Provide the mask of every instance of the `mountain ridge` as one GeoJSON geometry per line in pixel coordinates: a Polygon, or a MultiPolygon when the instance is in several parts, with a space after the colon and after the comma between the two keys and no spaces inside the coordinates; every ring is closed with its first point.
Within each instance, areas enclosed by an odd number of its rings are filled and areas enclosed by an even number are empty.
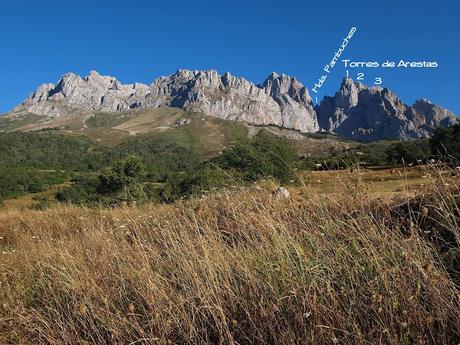
{"type": "Polygon", "coordinates": [[[395,93],[387,88],[382,88],[378,86],[368,87],[360,83],[356,83],[349,79],[345,78],[334,96],[325,96],[321,102],[315,109],[318,114],[320,126],[328,131],[332,131],[340,136],[359,141],[374,141],[389,138],[412,139],[430,136],[436,127],[441,126],[446,127],[458,123],[458,119],[455,114],[425,99],[418,100],[411,106],[406,105],[395,93]]]}
{"type": "Polygon", "coordinates": [[[131,110],[170,107],[199,112],[226,120],[241,121],[259,125],[274,125],[307,133],[323,130],[335,133],[345,138],[366,142],[384,139],[412,139],[430,136],[436,126],[448,126],[459,122],[455,114],[425,99],[419,99],[411,107],[402,102],[394,92],[377,86],[369,87],[345,77],[340,87],[334,96],[325,96],[321,102],[315,106],[306,87],[294,77],[273,72],[260,84],[253,83],[244,78],[227,73],[221,75],[215,70],[178,70],[173,74],[157,78],[149,85],[139,83],[123,84],[113,77],[100,75],[97,71],[91,71],[85,78],[72,73],[64,74],[56,84],[42,84],[23,102],[9,114],[27,113],[54,118],[70,115],[75,111],[94,112],[123,112],[131,110]]]}

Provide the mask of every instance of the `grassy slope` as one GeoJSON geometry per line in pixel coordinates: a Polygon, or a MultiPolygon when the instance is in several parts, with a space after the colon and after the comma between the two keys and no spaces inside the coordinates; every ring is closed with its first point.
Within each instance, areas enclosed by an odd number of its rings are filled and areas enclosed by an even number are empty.
{"type": "Polygon", "coordinates": [[[3,253],[0,257],[0,343],[74,344],[78,343],[219,344],[457,344],[460,333],[460,295],[445,271],[440,257],[421,235],[427,234],[429,224],[450,229],[459,239],[458,189],[450,190],[445,187],[456,182],[440,173],[428,191],[419,196],[425,206],[416,204],[403,214],[393,211],[403,205],[413,205],[405,200],[376,200],[358,184],[350,184],[345,191],[327,197],[303,188],[292,190],[292,197],[286,201],[273,198],[268,187],[215,194],[205,199],[136,208],[102,210],[59,207],[43,212],[7,212],[0,214],[0,246],[3,253]]]}
{"type": "Polygon", "coordinates": [[[71,184],[69,182],[61,184],[57,184],[50,186],[50,188],[42,192],[34,193],[29,193],[5,200],[0,206],[0,212],[4,212],[8,210],[22,210],[39,207],[42,203],[44,207],[50,207],[59,204],[55,197],[55,193],[65,187],[69,186],[71,184]]]}
{"type": "Polygon", "coordinates": [[[32,124],[36,123],[42,119],[42,117],[35,115],[29,114],[25,114],[23,115],[16,117],[18,118],[10,117],[0,117],[0,132],[5,132],[17,130],[26,126],[32,124]]]}
{"type": "MultiPolygon", "coordinates": [[[[224,147],[237,137],[246,136],[253,136],[264,127],[224,120],[198,113],[189,112],[176,108],[158,108],[154,109],[132,111],[123,113],[106,113],[86,114],[77,112],[69,116],[60,117],[50,121],[45,121],[43,117],[29,114],[20,114],[17,119],[5,118],[0,118],[0,130],[9,131],[28,131],[50,129],[57,130],[61,133],[70,134],[74,133],[86,135],[101,145],[108,146],[114,146],[136,134],[155,134],[167,131],[184,130],[187,134],[202,140],[204,147],[215,147],[214,152],[219,146],[224,147]],[[175,127],[176,120],[182,118],[188,118],[192,120],[192,124],[179,128],[175,127]]],[[[330,135],[320,134],[304,135],[297,131],[289,130],[271,126],[265,128],[273,134],[288,137],[300,155],[311,156],[320,156],[335,150],[340,150],[357,145],[356,143],[330,135]]]]}

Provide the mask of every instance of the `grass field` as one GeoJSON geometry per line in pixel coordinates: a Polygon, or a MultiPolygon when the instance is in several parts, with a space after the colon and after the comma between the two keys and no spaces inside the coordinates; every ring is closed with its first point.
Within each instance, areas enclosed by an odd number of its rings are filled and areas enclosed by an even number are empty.
{"type": "Polygon", "coordinates": [[[64,184],[53,185],[47,190],[42,192],[34,193],[30,193],[6,200],[0,206],[0,212],[8,210],[23,210],[41,206],[45,208],[55,206],[58,202],[54,196],[56,192],[65,187],[69,185],[69,183],[62,183],[64,184]]]}
{"type": "MultiPolygon", "coordinates": [[[[432,185],[434,180],[439,178],[439,171],[429,166],[418,166],[414,167],[409,167],[373,169],[364,168],[360,169],[335,170],[327,171],[313,171],[299,174],[304,188],[309,190],[314,193],[323,194],[331,194],[344,193],[352,186],[366,192],[369,196],[375,198],[379,197],[412,196],[432,185]]],[[[13,199],[7,200],[0,206],[0,210],[24,209],[33,207],[37,204],[37,200],[45,201],[51,206],[56,204],[54,194],[65,185],[57,185],[44,192],[32,194],[27,194],[13,199]]],[[[444,172],[444,174],[450,174],[450,172],[444,172]]]]}
{"type": "Polygon", "coordinates": [[[458,264],[460,260],[459,190],[456,171],[436,169],[419,172],[413,170],[406,174],[388,171],[359,172],[312,172],[308,179],[330,179],[310,187],[290,187],[291,197],[287,199],[274,198],[271,191],[277,186],[268,181],[246,188],[239,188],[169,205],[148,205],[136,208],[94,209],[60,206],[44,211],[5,210],[0,213],[0,344],[330,344],[458,344],[460,337],[460,304],[458,264]],[[392,175],[398,184],[402,180],[425,184],[424,188],[414,188],[410,194],[396,193],[386,199],[369,192],[369,186],[378,185],[378,192],[392,175]],[[332,186],[334,193],[324,193],[325,186],[332,186]]]}
{"type": "MultiPolygon", "coordinates": [[[[355,186],[367,191],[368,193],[377,197],[385,195],[391,196],[400,195],[408,196],[423,190],[428,186],[432,185],[434,179],[437,179],[440,172],[432,167],[424,165],[424,166],[409,167],[387,168],[369,169],[369,168],[323,171],[314,171],[306,174],[306,183],[309,188],[318,193],[334,193],[346,191],[350,186],[355,186]]],[[[450,172],[443,172],[443,174],[450,174],[450,172]]]]}

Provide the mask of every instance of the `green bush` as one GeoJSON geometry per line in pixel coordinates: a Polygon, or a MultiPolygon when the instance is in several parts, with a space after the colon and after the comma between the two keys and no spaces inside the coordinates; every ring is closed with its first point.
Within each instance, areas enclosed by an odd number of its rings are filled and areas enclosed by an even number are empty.
{"type": "Polygon", "coordinates": [[[56,199],[61,202],[69,202],[77,204],[83,204],[91,202],[98,201],[98,194],[97,190],[99,185],[99,177],[94,174],[88,174],[84,175],[78,176],[72,180],[73,184],[70,186],[59,191],[55,195],[56,199]]]}
{"type": "Polygon", "coordinates": [[[394,161],[396,164],[407,163],[415,163],[420,160],[425,161],[429,158],[431,153],[429,141],[420,139],[422,140],[407,141],[403,141],[395,144],[391,146],[388,150],[388,155],[389,159],[394,161]]]}
{"type": "Polygon", "coordinates": [[[140,182],[143,178],[145,173],[145,165],[139,157],[131,155],[124,159],[115,162],[109,170],[99,176],[99,182],[98,191],[102,194],[108,194],[120,191],[122,189],[131,187],[135,184],[140,182]]]}
{"type": "Polygon", "coordinates": [[[440,155],[444,157],[450,157],[457,161],[460,161],[460,125],[455,125],[450,127],[444,128],[437,128],[429,142],[430,142],[431,150],[434,155],[440,155]]]}
{"type": "Polygon", "coordinates": [[[57,200],[64,202],[71,202],[81,204],[99,202],[107,204],[116,203],[122,201],[130,201],[144,199],[144,194],[142,185],[145,175],[145,166],[142,160],[136,156],[129,156],[124,159],[114,162],[110,168],[99,174],[90,174],[77,177],[73,181],[73,185],[56,193],[57,200]]]}
{"type": "Polygon", "coordinates": [[[203,165],[202,167],[190,173],[181,172],[171,173],[158,189],[159,200],[169,202],[182,198],[193,196],[198,196],[217,189],[239,183],[242,179],[236,172],[223,169],[214,165],[203,165]]]}
{"type": "Polygon", "coordinates": [[[234,146],[224,151],[215,161],[216,165],[224,169],[242,172],[244,181],[254,181],[264,177],[272,176],[284,184],[296,178],[294,171],[297,164],[297,157],[294,151],[289,145],[285,139],[278,138],[263,132],[251,140],[249,139],[240,141],[234,146]]]}

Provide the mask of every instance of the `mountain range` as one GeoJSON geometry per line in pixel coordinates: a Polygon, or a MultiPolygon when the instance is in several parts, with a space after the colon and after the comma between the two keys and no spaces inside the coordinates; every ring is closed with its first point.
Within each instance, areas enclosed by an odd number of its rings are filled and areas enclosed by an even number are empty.
{"type": "Polygon", "coordinates": [[[412,139],[430,136],[436,127],[456,124],[460,122],[455,114],[425,99],[418,100],[411,106],[404,104],[390,89],[378,87],[368,87],[347,78],[343,80],[339,90],[331,97],[327,96],[315,107],[307,88],[295,78],[274,73],[270,74],[262,84],[255,84],[243,78],[234,76],[229,73],[221,75],[215,70],[201,71],[179,70],[172,75],[158,78],[150,85],[138,83],[130,84],[123,84],[113,77],[101,75],[93,70],[84,78],[72,73],[65,74],[56,84],[42,84],[22,103],[4,117],[8,119],[17,120],[33,114],[38,121],[49,121],[84,114],[89,117],[100,112],[117,114],[144,109],[172,107],[194,112],[199,112],[222,119],[243,122],[258,125],[272,125],[307,133],[322,131],[334,132],[342,137],[363,142],[367,142],[385,139],[412,139]]]}

